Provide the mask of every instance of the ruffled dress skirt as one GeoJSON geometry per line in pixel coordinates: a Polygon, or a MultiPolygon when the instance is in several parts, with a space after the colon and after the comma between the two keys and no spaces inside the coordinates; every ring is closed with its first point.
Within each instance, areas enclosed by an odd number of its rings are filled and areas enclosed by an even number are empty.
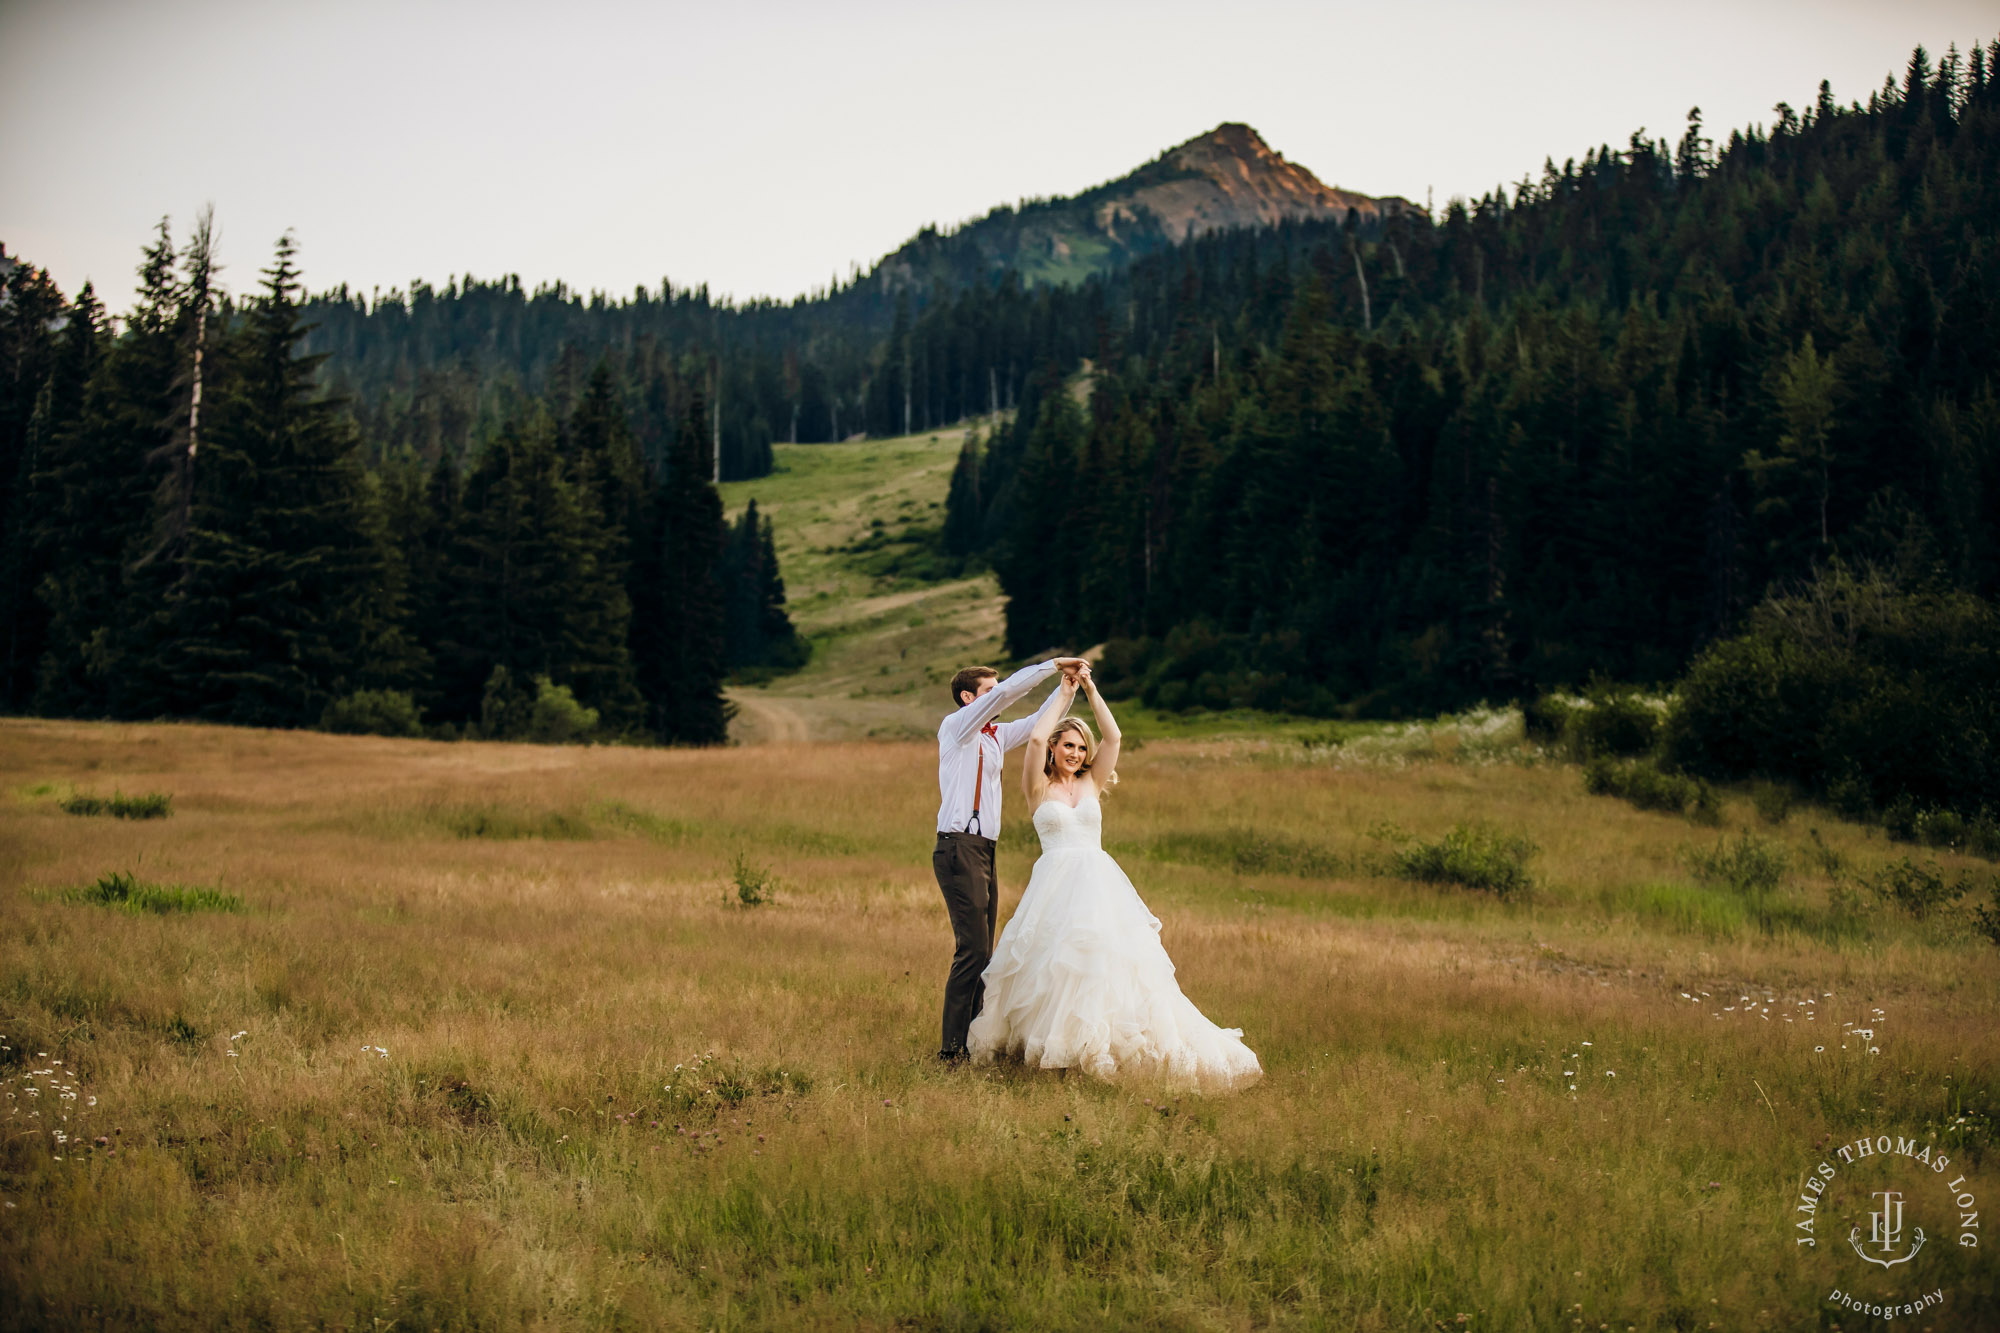
{"type": "Polygon", "coordinates": [[[1222,1028],[1207,1018],[1179,989],[1173,964],[1160,940],[1160,925],[1117,862],[1098,846],[1094,798],[1075,808],[1051,801],[1036,814],[1045,849],[984,973],[984,1003],[969,1032],[969,1049],[975,1065],[1010,1057],[1042,1069],[1074,1068],[1114,1082],[1139,1080],[1204,1092],[1239,1090],[1261,1078],[1261,1065],[1236,1028],[1222,1028]]]}

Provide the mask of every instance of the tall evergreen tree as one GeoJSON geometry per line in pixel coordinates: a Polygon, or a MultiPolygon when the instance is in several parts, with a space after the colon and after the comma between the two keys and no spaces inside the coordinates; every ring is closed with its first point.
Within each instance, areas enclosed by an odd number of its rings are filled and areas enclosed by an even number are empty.
{"type": "Polygon", "coordinates": [[[727,671],[726,612],[718,574],[726,535],[721,502],[713,486],[710,426],[706,402],[698,392],[689,405],[683,426],[654,493],[643,569],[647,592],[635,611],[641,686],[649,704],[650,730],[662,742],[707,745],[723,743],[733,708],[723,697],[720,685],[727,671]]]}
{"type": "Polygon", "coordinates": [[[295,726],[315,722],[329,700],[353,690],[406,684],[417,664],[386,576],[384,540],[358,460],[352,428],[315,386],[316,358],[303,356],[294,248],[286,236],[240,329],[232,335],[227,365],[211,376],[212,428],[203,432],[188,503],[185,543],[166,602],[170,635],[157,646],[157,670],[181,713],[256,725],[295,726]]]}
{"type": "Polygon", "coordinates": [[[778,565],[774,528],[768,516],[760,516],[754,497],[729,531],[722,566],[722,579],[725,592],[727,661],[733,671],[755,668],[794,669],[804,663],[810,649],[798,635],[787,613],[785,587],[778,565]]]}

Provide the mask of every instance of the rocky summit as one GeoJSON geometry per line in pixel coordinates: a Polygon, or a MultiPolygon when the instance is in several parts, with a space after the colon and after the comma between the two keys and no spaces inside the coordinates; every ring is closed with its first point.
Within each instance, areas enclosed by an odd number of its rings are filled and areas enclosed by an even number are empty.
{"type": "Polygon", "coordinates": [[[1107,188],[1118,192],[1099,205],[1092,216],[1098,230],[1115,239],[1122,227],[1143,226],[1177,241],[1210,231],[1274,225],[1287,220],[1343,219],[1351,208],[1366,222],[1408,206],[1399,198],[1378,198],[1325,185],[1310,170],[1288,161],[1247,124],[1228,122],[1167,152],[1158,161],[1107,188]]]}
{"type": "Polygon", "coordinates": [[[1291,220],[1343,220],[1352,209],[1365,225],[1410,206],[1401,198],[1371,196],[1325,184],[1303,166],[1286,160],[1248,124],[1227,122],[1170,150],[1125,176],[1073,196],[1000,207],[951,233],[929,227],[882,261],[872,275],[888,290],[978,281],[1001,269],[1016,269],[1028,284],[1077,282],[1136,257],[1211,231],[1271,226],[1291,220]]]}

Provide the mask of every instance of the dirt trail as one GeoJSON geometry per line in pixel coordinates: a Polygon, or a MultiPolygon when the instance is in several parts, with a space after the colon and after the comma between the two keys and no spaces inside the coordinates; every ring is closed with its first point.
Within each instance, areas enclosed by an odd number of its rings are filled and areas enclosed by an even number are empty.
{"type": "Polygon", "coordinates": [[[726,697],[737,705],[738,713],[731,725],[731,739],[741,744],[787,744],[804,743],[810,739],[810,728],[804,715],[788,702],[774,698],[757,689],[737,688],[725,691],[726,697]]]}

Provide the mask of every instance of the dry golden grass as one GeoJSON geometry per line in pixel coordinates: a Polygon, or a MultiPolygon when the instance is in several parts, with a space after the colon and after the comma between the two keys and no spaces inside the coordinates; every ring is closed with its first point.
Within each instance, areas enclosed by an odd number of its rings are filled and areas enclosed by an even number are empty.
{"type": "MultiPolygon", "coordinates": [[[[1870,1322],[1821,1310],[1826,1290],[1946,1290],[1946,1303],[1914,1326],[1966,1330],[2000,1323],[1990,1251],[1960,1249],[1953,1230],[1888,1279],[1792,1245],[1794,1187],[1835,1143],[1878,1128],[1943,1145],[1985,1190],[2000,1187],[1990,1152],[2000,954],[1953,915],[1930,922],[1829,913],[1826,877],[1799,871],[1763,930],[1740,902],[1687,885],[1680,853],[1718,834],[1584,794],[1571,768],[1433,763],[1339,771],[1284,748],[1160,741],[1129,753],[1106,835],[1160,917],[1185,989],[1212,1018],[1242,1028],[1270,1072],[1245,1095],[1204,1101],[1013,1070],[943,1070],[929,1062],[950,939],[928,868],[933,749],[919,742],[686,751],[422,743],[207,728],[0,721],[0,1079],[12,1096],[0,1169],[0,1323],[10,1327],[533,1328],[916,1327],[1789,1329],[1870,1322]],[[1426,837],[1471,817],[1535,839],[1537,890],[1522,902],[1413,885],[1378,874],[1381,820],[1426,837]],[[59,899],[109,871],[239,894],[244,912],[137,916],[59,899]],[[64,815],[61,784],[173,795],[173,817],[144,823],[64,815]],[[745,909],[728,881],[738,854],[776,872],[777,902],[745,909]],[[1284,862],[1313,874],[1244,873],[1284,862]]],[[[1880,839],[1803,814],[1772,832],[1805,868],[1809,823],[1862,870],[1891,857],[1880,839]]],[[[1010,907],[1032,859],[1024,811],[1010,809],[1001,867],[1010,907]]]]}

